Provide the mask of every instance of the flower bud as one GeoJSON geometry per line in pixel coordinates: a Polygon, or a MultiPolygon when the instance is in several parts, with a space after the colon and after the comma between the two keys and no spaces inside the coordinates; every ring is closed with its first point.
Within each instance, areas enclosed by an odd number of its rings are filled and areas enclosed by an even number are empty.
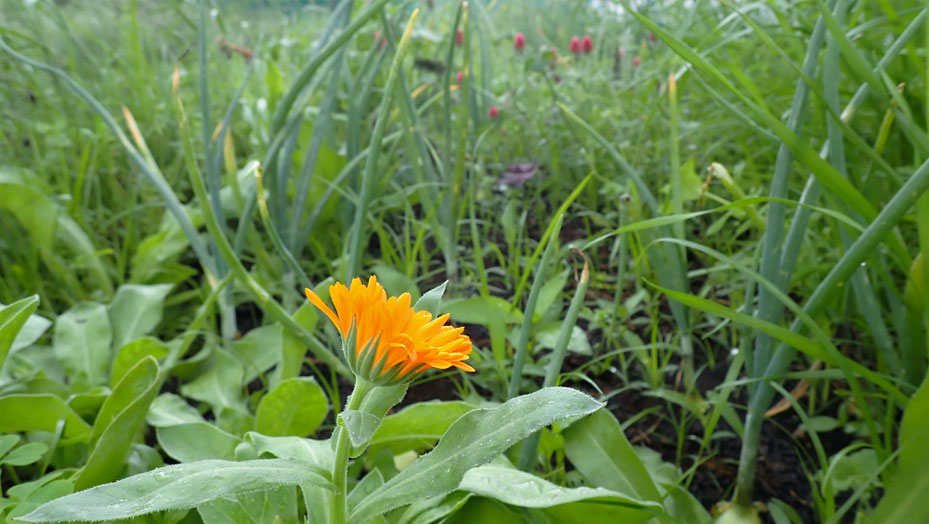
{"type": "Polygon", "coordinates": [[[517,51],[522,51],[525,47],[526,44],[524,36],[521,32],[515,34],[514,41],[514,49],[517,51]]]}
{"type": "Polygon", "coordinates": [[[582,41],[581,46],[583,52],[588,53],[592,52],[593,48],[592,40],[589,35],[585,35],[582,41]]]}
{"type": "Polygon", "coordinates": [[[571,39],[569,47],[570,52],[575,53],[575,54],[579,53],[581,49],[580,45],[580,41],[578,37],[576,36],[575,36],[571,39]]]}

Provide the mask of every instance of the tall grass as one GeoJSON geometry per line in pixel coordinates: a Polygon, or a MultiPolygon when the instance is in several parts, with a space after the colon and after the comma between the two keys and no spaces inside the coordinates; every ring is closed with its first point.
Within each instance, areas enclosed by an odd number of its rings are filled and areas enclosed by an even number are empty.
{"type": "MultiPolygon", "coordinates": [[[[448,280],[448,312],[474,334],[477,375],[444,374],[464,393],[504,400],[541,386],[568,382],[611,397],[654,400],[624,422],[628,429],[647,419],[668,433],[676,483],[687,486],[731,437],[742,440],[736,478],[720,481],[721,496],[746,511],[761,497],[755,483],[764,426],[776,395],[808,434],[814,452],[804,461],[816,518],[834,522],[878,504],[869,489],[893,485],[901,418],[926,375],[927,325],[925,275],[929,275],[929,134],[929,8],[921,4],[835,0],[810,2],[626,3],[604,12],[581,2],[553,2],[542,9],[530,2],[340,2],[287,15],[238,5],[103,2],[100,9],[119,14],[112,25],[93,18],[85,6],[0,0],[0,50],[4,51],[0,142],[0,228],[0,298],[3,304],[39,292],[46,316],[84,300],[107,300],[121,283],[173,284],[164,329],[185,332],[190,320],[228,345],[254,326],[276,322],[310,352],[307,361],[336,396],[344,366],[301,309],[301,289],[375,273],[392,294],[423,291],[448,280]],[[828,479],[836,461],[861,449],[873,451],[882,469],[845,504],[828,479]],[[846,422],[854,442],[838,451],[814,426],[825,417],[846,422]],[[566,49],[571,36],[593,34],[594,52],[573,54],[566,49]],[[574,248],[586,257],[576,287],[566,275],[574,248]],[[6,195],[15,195],[56,219],[45,224],[6,195]],[[534,164],[526,181],[509,181],[518,164],[534,164]],[[229,42],[249,48],[251,60],[230,51],[229,42]],[[511,47],[515,32],[525,34],[525,50],[511,47]],[[416,28],[403,26],[417,6],[416,28]]],[[[551,435],[535,435],[512,457],[522,469],[569,477],[546,455],[551,435]]]]}

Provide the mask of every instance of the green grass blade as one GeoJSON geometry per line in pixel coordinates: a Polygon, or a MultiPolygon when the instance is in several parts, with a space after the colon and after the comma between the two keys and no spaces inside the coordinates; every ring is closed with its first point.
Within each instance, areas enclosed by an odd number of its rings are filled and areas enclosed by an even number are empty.
{"type": "Polygon", "coordinates": [[[315,356],[324,362],[332,369],[345,376],[351,376],[351,372],[342,360],[333,352],[327,348],[311,333],[292,317],[250,274],[237,257],[232,246],[226,238],[216,216],[209,204],[207,190],[202,176],[196,162],[186,116],[179,94],[179,78],[175,74],[174,83],[174,101],[179,120],[179,124],[188,172],[197,200],[201,204],[206,225],[219,253],[224,259],[237,280],[244,286],[258,306],[269,316],[280,323],[304,343],[315,356]]]}
{"type": "Polygon", "coordinates": [[[348,249],[348,261],[344,280],[348,281],[359,273],[361,262],[362,246],[367,219],[367,210],[373,192],[380,149],[389,116],[393,93],[398,83],[398,77],[402,74],[401,70],[402,62],[408,46],[418,11],[414,11],[401,38],[389,73],[377,119],[370,143],[370,153],[367,158],[358,202],[355,209],[355,217],[351,231],[348,249]]]}

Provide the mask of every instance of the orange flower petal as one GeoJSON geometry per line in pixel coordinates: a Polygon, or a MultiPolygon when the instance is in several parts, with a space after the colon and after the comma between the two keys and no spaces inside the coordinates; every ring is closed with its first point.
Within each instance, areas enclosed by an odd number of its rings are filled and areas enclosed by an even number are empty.
{"type": "Polygon", "coordinates": [[[407,292],[397,297],[388,297],[385,290],[373,274],[365,285],[359,278],[353,279],[348,287],[338,282],[330,287],[330,298],[334,307],[334,312],[312,290],[306,289],[307,298],[337,326],[344,338],[354,320],[356,327],[356,351],[361,351],[373,340],[377,339],[377,347],[373,348],[375,365],[383,363],[382,374],[396,373],[404,379],[430,368],[445,369],[455,367],[472,373],[475,369],[462,361],[469,359],[471,348],[470,338],[463,334],[463,328],[447,325],[449,314],[434,318],[428,311],[416,311],[410,306],[411,297],[407,292]]]}
{"type": "Polygon", "coordinates": [[[317,294],[308,288],[305,288],[305,293],[310,302],[325,314],[336,327],[339,327],[339,323],[338,318],[334,312],[327,306],[317,294]]]}

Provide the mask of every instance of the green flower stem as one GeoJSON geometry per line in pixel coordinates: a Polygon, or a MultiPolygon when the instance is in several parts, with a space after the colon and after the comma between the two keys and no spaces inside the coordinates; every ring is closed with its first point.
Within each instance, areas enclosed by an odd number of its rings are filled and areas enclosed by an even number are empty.
{"type": "MultiPolygon", "coordinates": [[[[336,442],[336,453],[332,477],[332,481],[336,488],[335,492],[331,494],[330,502],[330,524],[345,524],[347,513],[347,473],[349,453],[351,447],[348,432],[343,426],[337,426],[334,437],[336,442]]],[[[355,410],[359,409],[364,399],[374,388],[374,384],[360,378],[356,380],[354,389],[348,400],[344,411],[355,410]]]]}

